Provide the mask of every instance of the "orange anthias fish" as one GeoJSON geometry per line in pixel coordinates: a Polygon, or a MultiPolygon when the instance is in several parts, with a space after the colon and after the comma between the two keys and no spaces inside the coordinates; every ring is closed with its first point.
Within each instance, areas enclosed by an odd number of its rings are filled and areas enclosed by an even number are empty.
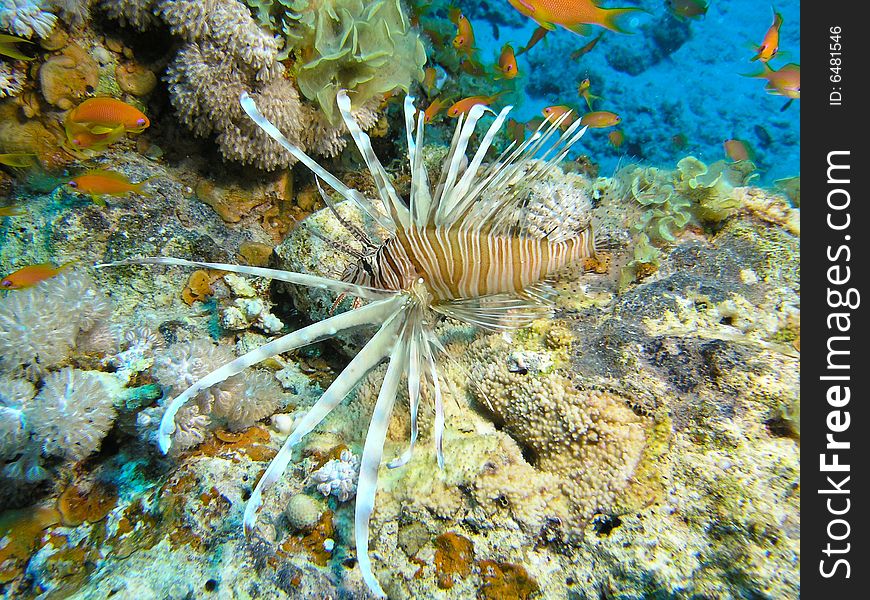
{"type": "Polygon", "coordinates": [[[91,98],[84,101],[69,112],[66,119],[68,122],[83,125],[93,134],[105,134],[115,130],[122,125],[127,133],[140,133],[150,125],[150,121],[146,115],[133,106],[114,98],[106,97],[91,98]]]}
{"type": "Polygon", "coordinates": [[[492,104],[500,96],[505,92],[500,92],[491,96],[474,96],[463,99],[456,102],[448,109],[447,114],[448,116],[453,118],[457,117],[461,114],[467,114],[472,107],[479,104],[488,105],[492,104]]]}
{"type": "Polygon", "coordinates": [[[601,99],[601,97],[596,95],[592,94],[590,90],[591,83],[589,78],[586,78],[579,84],[578,89],[578,94],[584,98],[590,111],[592,110],[592,99],[601,99]]]}
{"type": "Polygon", "coordinates": [[[475,39],[472,27],[468,19],[456,7],[449,10],[449,18],[457,27],[457,33],[452,42],[454,48],[470,57],[474,50],[475,39]]]}
{"type": "Polygon", "coordinates": [[[526,45],[519,50],[516,54],[518,56],[527,52],[539,42],[547,34],[549,30],[544,27],[539,27],[535,29],[535,30],[526,45]]]}
{"type": "Polygon", "coordinates": [[[507,122],[506,127],[506,134],[509,139],[517,144],[521,144],[525,138],[526,125],[525,124],[514,119],[510,118],[507,122]]]}
{"type": "Polygon", "coordinates": [[[728,139],[723,144],[726,153],[729,158],[735,162],[744,161],[751,161],[755,159],[755,154],[748,142],[737,139],[728,139]]]}
{"type": "Polygon", "coordinates": [[[65,122],[65,129],[67,137],[67,142],[65,146],[73,155],[87,156],[91,153],[101,152],[124,136],[126,132],[122,124],[110,132],[99,134],[92,133],[83,125],[70,122],[65,122]]]}
{"type": "Polygon", "coordinates": [[[619,149],[623,143],[625,138],[624,133],[620,130],[614,130],[608,134],[608,138],[609,142],[615,149],[619,149]]]}
{"type": "Polygon", "coordinates": [[[424,123],[430,123],[440,112],[443,108],[446,103],[444,99],[440,98],[435,98],[423,112],[424,114],[424,123]]]}
{"type": "Polygon", "coordinates": [[[603,128],[613,126],[621,122],[621,118],[615,113],[608,111],[595,111],[585,114],[581,119],[581,124],[585,125],[591,128],[603,128]]]}
{"type": "Polygon", "coordinates": [[[675,149],[680,150],[684,149],[688,144],[688,140],[686,135],[682,133],[679,133],[672,136],[671,140],[673,145],[675,149]]]}
{"type": "Polygon", "coordinates": [[[535,20],[540,26],[553,31],[559,25],[580,35],[591,35],[593,24],[617,32],[626,33],[630,31],[627,22],[633,13],[642,12],[642,9],[632,7],[626,8],[600,8],[594,0],[509,0],[510,4],[522,14],[535,20]]]}
{"type": "Polygon", "coordinates": [[[749,74],[744,76],[765,79],[769,82],[765,87],[770,94],[782,95],[790,99],[800,99],[800,65],[795,63],[788,63],[778,70],[773,70],[768,63],[764,62],[762,72],[755,74],[749,74]]]}
{"type": "Polygon", "coordinates": [[[569,106],[564,105],[548,106],[542,110],[542,113],[546,119],[554,123],[561,119],[562,120],[559,126],[563,130],[568,128],[576,119],[577,112],[569,106]]]}
{"type": "Polygon", "coordinates": [[[135,192],[142,195],[149,195],[142,189],[148,179],[138,183],[133,183],[121,173],[111,171],[91,170],[69,181],[67,185],[78,191],[95,197],[103,195],[119,196],[131,192],[135,192]]]}
{"type": "Polygon", "coordinates": [[[16,271],[4,277],[0,282],[0,289],[24,289],[36,285],[45,280],[55,276],[65,269],[69,267],[71,263],[69,263],[56,267],[52,264],[47,263],[43,264],[30,265],[16,271]]]}
{"type": "Polygon", "coordinates": [[[510,44],[505,44],[501,52],[498,63],[495,67],[498,74],[493,78],[497,79],[514,79],[518,74],[518,70],[516,58],[513,48],[510,44]]]}
{"type": "Polygon", "coordinates": [[[433,67],[427,67],[424,71],[424,75],[422,85],[428,97],[436,87],[436,83],[438,75],[438,71],[433,67]]]}
{"type": "Polygon", "coordinates": [[[768,30],[763,38],[762,43],[758,46],[756,55],[749,60],[753,61],[758,60],[766,62],[775,57],[778,51],[779,39],[779,33],[783,20],[780,13],[774,11],[774,18],[773,23],[768,30]]]}
{"type": "Polygon", "coordinates": [[[666,4],[674,16],[683,21],[690,18],[699,18],[705,15],[709,7],[709,0],[666,0],[666,4]]]}
{"type": "Polygon", "coordinates": [[[594,38],[589,42],[579,49],[573,52],[570,56],[571,59],[576,61],[589,52],[594,48],[604,35],[604,30],[598,36],[594,38]]]}

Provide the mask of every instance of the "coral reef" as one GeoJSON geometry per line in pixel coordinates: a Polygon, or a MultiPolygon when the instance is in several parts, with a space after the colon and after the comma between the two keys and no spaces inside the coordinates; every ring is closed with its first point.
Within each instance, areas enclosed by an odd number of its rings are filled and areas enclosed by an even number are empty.
{"type": "Polygon", "coordinates": [[[58,455],[72,461],[81,460],[99,448],[100,443],[113,423],[116,414],[110,389],[104,384],[102,376],[96,372],[87,372],[67,367],[57,372],[49,373],[44,379],[42,388],[24,410],[24,418],[30,425],[33,434],[45,455],[58,455]]]}
{"type": "Polygon", "coordinates": [[[61,365],[68,357],[80,337],[95,328],[100,321],[107,318],[112,310],[109,300],[96,286],[88,274],[79,270],[69,270],[36,286],[9,294],[0,305],[0,372],[16,375],[23,373],[32,379],[36,379],[44,375],[47,370],[61,365]]]}
{"type": "Polygon", "coordinates": [[[1,0],[0,5],[0,29],[28,38],[33,36],[46,37],[50,34],[57,20],[56,16],[44,8],[42,0],[1,0]]]}
{"type": "MultiPolygon", "coordinates": [[[[243,114],[238,101],[242,92],[248,92],[266,116],[296,145],[314,154],[334,157],[345,147],[344,128],[330,123],[332,112],[316,109],[300,101],[298,89],[304,79],[300,74],[289,75],[279,60],[279,41],[267,30],[259,27],[244,4],[236,0],[182,1],[154,0],[133,0],[122,2],[106,2],[102,5],[110,15],[122,22],[142,30],[163,24],[184,42],[169,65],[166,74],[172,103],[180,120],[198,136],[214,135],[220,151],[227,159],[269,170],[290,166],[296,161],[243,114]]],[[[350,79],[341,79],[335,84],[328,110],[332,111],[337,84],[356,89],[354,110],[364,130],[370,129],[377,120],[378,94],[400,86],[408,87],[407,68],[392,76],[381,62],[392,56],[388,53],[374,53],[366,46],[365,56],[359,57],[348,49],[337,51],[343,58],[331,62],[323,57],[309,77],[330,78],[347,75],[350,79]],[[351,76],[350,62],[355,60],[374,66],[363,75],[351,76]],[[388,90],[381,90],[385,80],[391,84],[388,90]]],[[[407,27],[407,19],[401,11],[384,13],[390,18],[407,27]]],[[[358,24],[359,31],[367,31],[365,24],[358,24]]]]}
{"type": "Polygon", "coordinates": [[[21,92],[23,88],[24,74],[14,66],[5,62],[0,62],[0,98],[15,96],[21,92]]]}
{"type": "Polygon", "coordinates": [[[356,491],[356,480],[358,476],[359,458],[348,449],[344,449],[340,454],[339,458],[330,460],[311,474],[311,480],[315,483],[317,490],[325,496],[334,495],[340,503],[352,498],[356,491]]]}

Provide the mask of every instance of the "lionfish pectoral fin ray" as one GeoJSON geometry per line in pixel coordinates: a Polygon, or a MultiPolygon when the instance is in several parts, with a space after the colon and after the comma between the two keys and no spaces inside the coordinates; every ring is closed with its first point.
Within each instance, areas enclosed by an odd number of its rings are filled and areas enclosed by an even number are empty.
{"type": "Polygon", "coordinates": [[[373,511],[378,479],[378,470],[382,460],[383,448],[390,417],[397,395],[399,385],[408,355],[409,321],[405,320],[401,336],[390,354],[389,364],[378,396],[367,433],[361,458],[355,508],[354,531],[358,564],[365,582],[375,595],[382,597],[386,595],[373,573],[368,548],[370,518],[373,511]]]}
{"type": "Polygon", "coordinates": [[[545,318],[552,315],[553,308],[545,299],[536,297],[524,298],[506,293],[492,296],[452,300],[432,307],[437,312],[446,316],[466,322],[490,331],[501,331],[512,330],[524,327],[533,321],[541,318],[545,318]]]}
{"type": "Polygon", "coordinates": [[[423,375],[422,362],[425,355],[421,346],[425,343],[420,318],[415,318],[412,327],[408,351],[408,371],[407,376],[410,414],[410,439],[408,448],[401,456],[388,463],[388,468],[396,468],[405,465],[412,457],[418,434],[418,413],[421,396],[421,376],[423,375]]]}
{"type": "Polygon", "coordinates": [[[304,164],[314,173],[346,199],[354,202],[384,228],[391,231],[395,229],[391,220],[387,218],[359,191],[348,187],[299,148],[293,144],[259,111],[254,101],[247,93],[243,92],[240,97],[240,104],[249,117],[265,132],[283,147],[300,162],[304,164]]]}
{"type": "Polygon", "coordinates": [[[349,392],[365,378],[368,373],[390,354],[396,345],[397,337],[402,324],[400,316],[406,309],[400,297],[386,302],[392,302],[392,305],[384,305],[385,310],[379,314],[387,314],[380,329],[342,371],[312,407],[302,418],[280,449],[257,484],[246,505],[243,522],[246,533],[250,534],[254,529],[257,512],[262,503],[262,494],[280,478],[291,459],[293,449],[305,435],[309,433],[346,397],[349,392]]]}
{"type": "Polygon", "coordinates": [[[158,446],[166,454],[171,446],[171,436],[175,429],[175,415],[186,403],[200,392],[237,374],[253,365],[284,352],[335,336],[339,332],[359,326],[380,324],[390,315],[396,312],[407,300],[407,296],[395,294],[390,298],[373,302],[354,311],[349,311],[315,323],[296,331],[292,332],[255,349],[218,368],[196,382],[181,394],[169,402],[160,424],[158,432],[158,446]]]}
{"type": "Polygon", "coordinates": [[[407,229],[410,225],[410,213],[398,196],[390,180],[389,176],[372,149],[369,137],[359,126],[351,112],[351,102],[345,90],[340,90],[337,95],[336,100],[343,119],[363,158],[374,179],[376,187],[386,211],[397,224],[407,229]]]}
{"type": "Polygon", "coordinates": [[[424,357],[432,383],[434,399],[435,418],[433,425],[433,436],[439,469],[443,471],[445,463],[443,453],[443,438],[445,423],[444,404],[440,386],[436,362],[432,348],[434,347],[449,357],[444,347],[435,335],[429,331],[425,331],[424,335],[427,343],[423,345],[424,357]]]}
{"type": "Polygon", "coordinates": [[[203,262],[169,257],[145,257],[143,258],[128,259],[107,263],[96,264],[94,268],[152,264],[206,268],[260,277],[287,282],[298,285],[327,289],[337,294],[344,293],[370,300],[378,300],[395,296],[395,292],[336,280],[328,278],[281,270],[232,264],[203,262]]]}

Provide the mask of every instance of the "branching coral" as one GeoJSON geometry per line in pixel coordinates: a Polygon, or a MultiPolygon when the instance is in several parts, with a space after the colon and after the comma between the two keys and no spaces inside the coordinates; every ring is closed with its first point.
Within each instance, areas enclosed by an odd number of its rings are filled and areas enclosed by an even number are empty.
{"type": "Polygon", "coordinates": [[[20,36],[29,38],[35,35],[40,38],[49,36],[56,22],[57,17],[44,9],[42,0],[0,0],[0,30],[5,30],[20,36]]]}
{"type": "Polygon", "coordinates": [[[9,294],[0,305],[0,372],[13,373],[25,372],[33,380],[44,374],[46,370],[60,365],[67,359],[79,336],[90,331],[110,315],[111,309],[110,301],[95,285],[86,273],[79,271],[67,271],[34,287],[9,294]]]}

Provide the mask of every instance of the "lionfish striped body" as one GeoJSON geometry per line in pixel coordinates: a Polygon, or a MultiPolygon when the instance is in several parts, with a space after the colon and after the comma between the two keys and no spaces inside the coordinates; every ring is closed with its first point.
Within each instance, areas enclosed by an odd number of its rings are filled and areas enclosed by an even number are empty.
{"type": "MultiPolygon", "coordinates": [[[[347,93],[339,92],[337,101],[343,118],[374,179],[380,204],[349,188],[295,146],[261,114],[250,97],[242,95],[241,106],[260,127],[316,175],[342,197],[353,202],[390,233],[388,239],[377,245],[348,221],[341,222],[362,243],[363,251],[344,246],[357,259],[340,280],[287,271],[159,257],[122,261],[110,264],[159,264],[205,267],[281,280],[369,300],[368,304],[320,321],[265,344],[210,373],[167,404],[157,437],[162,452],[170,449],[177,411],[202,391],[269,357],[333,336],[342,331],[367,324],[381,327],[298,423],[257,484],[244,511],[245,532],[254,530],[263,492],[278,481],[291,459],[292,449],[328,415],[365,376],[385,359],[389,361],[363,448],[355,508],[355,536],[358,564],[367,586],[378,596],[386,596],[374,575],[368,553],[368,532],[387,427],[402,375],[407,375],[411,420],[409,449],[387,466],[399,467],[411,459],[417,436],[417,415],[424,385],[430,389],[435,408],[434,439],[438,464],[443,467],[442,444],[444,415],[435,356],[444,349],[433,330],[434,312],[492,330],[517,329],[552,311],[546,278],[571,262],[595,255],[595,244],[588,216],[576,206],[561,206],[554,192],[546,207],[531,200],[535,186],[546,186],[546,178],[585,132],[578,119],[561,132],[562,119],[542,125],[527,141],[512,145],[486,167],[482,161],[512,107],[501,110],[469,160],[465,149],[486,107],[479,105],[460,118],[438,182],[431,188],[422,158],[424,115],[415,113],[411,97],[404,104],[412,187],[407,202],[400,199],[365,135],[352,117],[347,93]]],[[[336,213],[329,197],[320,189],[326,203],[336,213]]]]}
{"type": "Polygon", "coordinates": [[[398,231],[396,237],[390,238],[378,249],[372,267],[375,275],[368,277],[366,271],[361,269],[355,283],[396,291],[408,288],[415,280],[422,278],[435,303],[507,293],[521,294],[536,282],[543,280],[572,262],[594,255],[593,237],[590,229],[579,232],[576,238],[553,242],[546,238],[488,235],[455,227],[444,228],[414,228],[398,231]]]}

